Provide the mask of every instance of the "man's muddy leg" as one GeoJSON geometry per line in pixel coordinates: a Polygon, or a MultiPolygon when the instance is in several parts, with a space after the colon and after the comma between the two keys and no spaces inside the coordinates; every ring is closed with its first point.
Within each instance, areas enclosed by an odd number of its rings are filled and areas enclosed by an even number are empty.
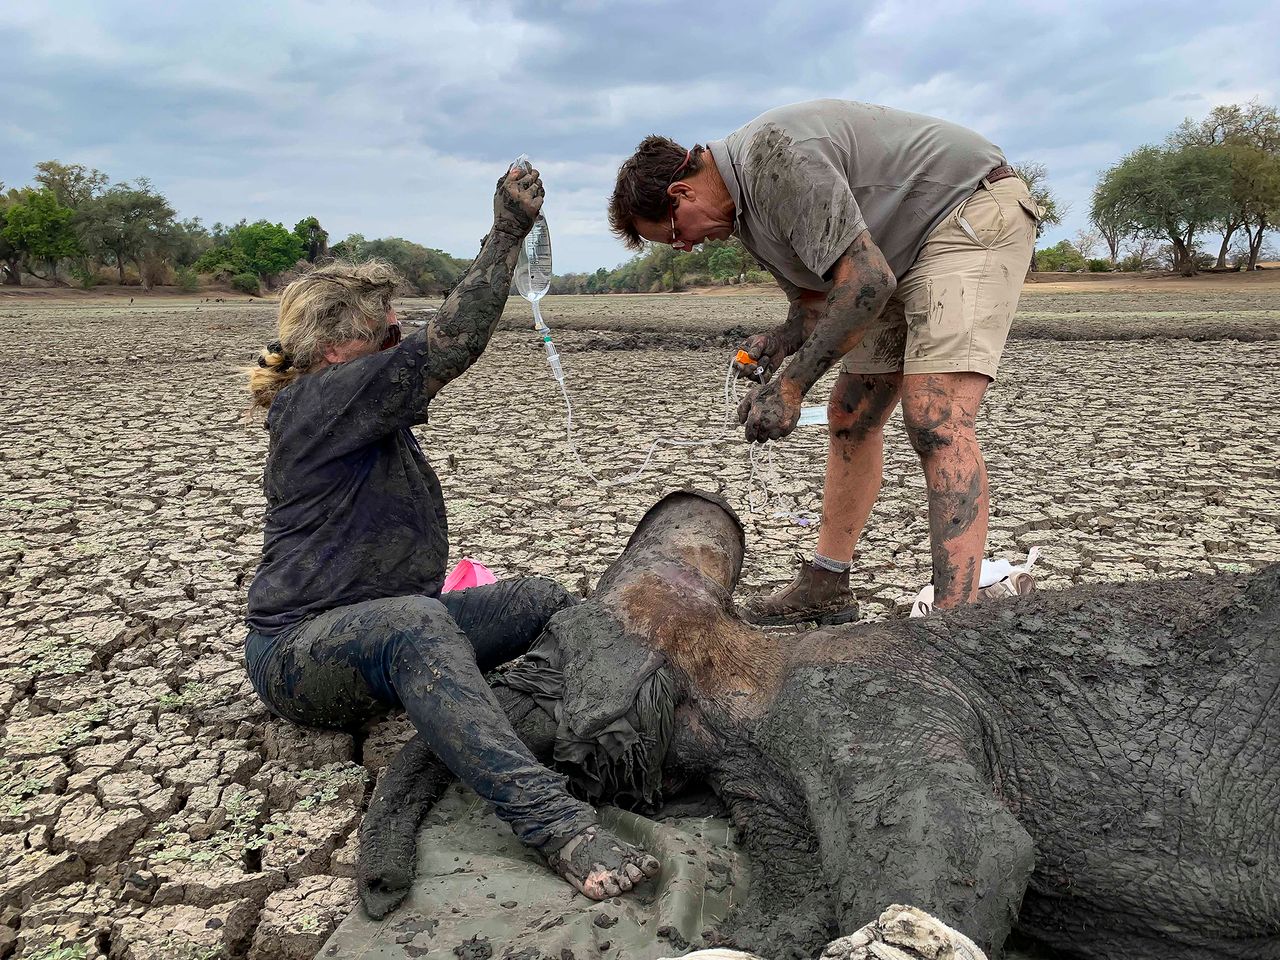
{"type": "Polygon", "coordinates": [[[829,445],[823,497],[823,509],[817,551],[821,556],[843,563],[850,562],[857,542],[881,488],[883,465],[883,428],[899,398],[902,378],[900,374],[854,374],[842,370],[833,388],[828,405],[829,445]]]}
{"type": "Polygon", "coordinates": [[[903,377],[902,397],[904,421],[910,441],[922,460],[928,493],[934,603],[939,609],[976,601],[979,587],[979,574],[987,538],[989,503],[987,473],[975,432],[978,409],[990,379],[982,373],[963,372],[932,374],[911,374],[903,377]]]}

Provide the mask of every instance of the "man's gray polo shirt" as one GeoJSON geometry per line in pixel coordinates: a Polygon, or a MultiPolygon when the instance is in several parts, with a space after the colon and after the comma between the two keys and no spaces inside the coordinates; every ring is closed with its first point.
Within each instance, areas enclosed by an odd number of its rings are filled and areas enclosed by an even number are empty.
{"type": "Polygon", "coordinates": [[[756,258],[799,289],[829,290],[828,271],[865,228],[882,252],[898,279],[909,270],[931,230],[979,186],[981,178],[1006,161],[1000,149],[965,127],[930,117],[859,102],[827,99],[789,105],[766,112],[727,137],[707,145],[735,205],[735,232],[756,258]]]}

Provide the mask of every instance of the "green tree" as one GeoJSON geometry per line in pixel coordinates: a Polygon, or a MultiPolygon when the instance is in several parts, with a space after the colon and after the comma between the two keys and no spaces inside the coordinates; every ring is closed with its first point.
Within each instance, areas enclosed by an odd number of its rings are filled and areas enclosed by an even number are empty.
{"type": "Polygon", "coordinates": [[[273,224],[264,219],[251,224],[242,222],[222,233],[215,224],[214,246],[197,261],[196,268],[202,272],[221,273],[232,277],[250,274],[269,284],[272,278],[295,265],[304,256],[304,245],[299,237],[279,223],[273,224]]]}
{"type": "Polygon", "coordinates": [[[1233,234],[1242,229],[1248,234],[1251,262],[1255,267],[1261,234],[1277,219],[1268,212],[1276,207],[1271,198],[1269,161],[1280,157],[1280,114],[1275,107],[1254,100],[1246,104],[1219,105],[1202,121],[1185,120],[1169,138],[1170,147],[1220,147],[1226,149],[1231,165],[1230,200],[1210,225],[1222,235],[1216,266],[1224,269],[1233,234]]]}
{"type": "Polygon", "coordinates": [[[1062,240],[1057,245],[1039,251],[1037,255],[1037,266],[1040,270],[1049,272],[1066,271],[1074,272],[1086,269],[1087,265],[1086,259],[1074,245],[1069,240],[1062,240]]]}
{"type": "Polygon", "coordinates": [[[359,261],[368,258],[364,253],[367,242],[363,234],[349,234],[345,239],[333,245],[329,253],[336,258],[352,261],[359,261]]]}
{"type": "Polygon", "coordinates": [[[1232,150],[1232,197],[1240,203],[1248,250],[1246,269],[1257,270],[1265,234],[1280,223],[1280,154],[1271,154],[1255,148],[1241,146],[1228,148],[1232,150]]]}
{"type": "Polygon", "coordinates": [[[1187,275],[1196,273],[1196,238],[1203,229],[1223,218],[1230,204],[1231,161],[1229,153],[1221,147],[1189,146],[1174,148],[1144,146],[1128,155],[1104,174],[1105,185],[1125,212],[1130,232],[1149,234],[1167,239],[1171,245],[1173,268],[1187,275]]]}
{"type": "Polygon", "coordinates": [[[18,191],[12,190],[5,192],[3,182],[0,182],[0,267],[3,271],[3,285],[21,285],[21,271],[22,251],[5,238],[5,228],[7,224],[7,208],[18,197],[18,191]]]}
{"type": "Polygon", "coordinates": [[[203,225],[199,217],[174,222],[158,236],[158,244],[165,257],[173,262],[176,267],[183,268],[193,266],[214,244],[209,231],[203,225]]]}
{"type": "Polygon", "coordinates": [[[328,240],[328,233],[321,226],[318,220],[312,215],[296,223],[293,231],[304,246],[304,255],[308,262],[314,263],[319,260],[329,255],[328,240]]]}
{"type": "Polygon", "coordinates": [[[341,248],[344,256],[357,260],[378,257],[391,263],[406,281],[423,295],[442,295],[450,292],[469,266],[471,261],[456,258],[440,250],[426,247],[402,238],[383,238],[370,241],[359,235],[352,235],[334,248],[335,254],[341,248]]]}
{"type": "Polygon", "coordinates": [[[88,203],[103,192],[108,182],[107,175],[98,170],[78,164],[64,164],[56,160],[50,160],[37,163],[34,180],[44,188],[52,191],[62,206],[78,209],[88,203]]]}
{"type": "Polygon", "coordinates": [[[124,182],[116,184],[87,202],[80,210],[79,222],[82,240],[106,262],[113,263],[117,270],[119,284],[124,285],[126,264],[133,261],[143,275],[143,258],[161,247],[173,227],[175,212],[166,199],[154,190],[147,178],[138,178],[134,184],[124,182]]]}
{"type": "Polygon", "coordinates": [[[1109,175],[1109,170],[1101,176],[1092,193],[1089,219],[1107,245],[1110,260],[1113,265],[1118,262],[1120,246],[1131,237],[1136,228],[1133,214],[1128,205],[1129,199],[1109,175]]]}
{"type": "Polygon", "coordinates": [[[588,277],[585,286],[585,292],[589,294],[596,294],[608,291],[608,286],[609,272],[607,268],[601,267],[588,277]]]}
{"type": "Polygon", "coordinates": [[[740,252],[732,246],[724,246],[712,253],[708,261],[708,268],[711,276],[722,281],[729,281],[735,279],[741,275],[744,269],[743,258],[740,252]]]}
{"type": "Polygon", "coordinates": [[[72,225],[74,210],[60,204],[52,189],[22,191],[17,198],[7,203],[4,212],[5,224],[3,230],[5,239],[10,247],[17,251],[26,271],[42,279],[58,280],[58,261],[80,254],[80,244],[72,225]],[[50,272],[48,277],[41,277],[34,269],[33,262],[46,264],[50,272]]]}

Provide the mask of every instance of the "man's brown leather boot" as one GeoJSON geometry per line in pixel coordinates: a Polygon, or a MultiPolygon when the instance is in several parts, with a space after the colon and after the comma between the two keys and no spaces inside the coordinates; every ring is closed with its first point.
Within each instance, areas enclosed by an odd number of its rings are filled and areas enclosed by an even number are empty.
{"type": "Polygon", "coordinates": [[[799,567],[796,577],[790,584],[773,594],[753,598],[746,603],[744,609],[744,617],[757,625],[772,626],[812,622],[822,625],[842,624],[857,619],[858,605],[850,590],[850,576],[848,571],[837,573],[817,567],[802,555],[796,555],[799,567]]]}

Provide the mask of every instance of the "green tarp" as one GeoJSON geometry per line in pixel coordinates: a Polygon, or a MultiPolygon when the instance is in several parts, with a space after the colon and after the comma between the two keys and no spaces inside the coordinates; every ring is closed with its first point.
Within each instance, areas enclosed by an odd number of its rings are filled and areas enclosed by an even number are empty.
{"type": "Polygon", "coordinates": [[[733,848],[730,825],[724,819],[683,817],[653,820],[613,808],[601,808],[602,823],[630,842],[641,842],[664,862],[662,876],[628,895],[597,903],[580,895],[550,871],[540,857],[520,845],[509,831],[475,795],[454,785],[420,830],[417,880],[408,900],[384,921],[370,921],[358,908],[334,933],[319,956],[363,960],[477,960],[517,957],[521,960],[649,960],[680,955],[702,942],[702,932],[720,921],[746,892],[746,860],[733,848]]]}

